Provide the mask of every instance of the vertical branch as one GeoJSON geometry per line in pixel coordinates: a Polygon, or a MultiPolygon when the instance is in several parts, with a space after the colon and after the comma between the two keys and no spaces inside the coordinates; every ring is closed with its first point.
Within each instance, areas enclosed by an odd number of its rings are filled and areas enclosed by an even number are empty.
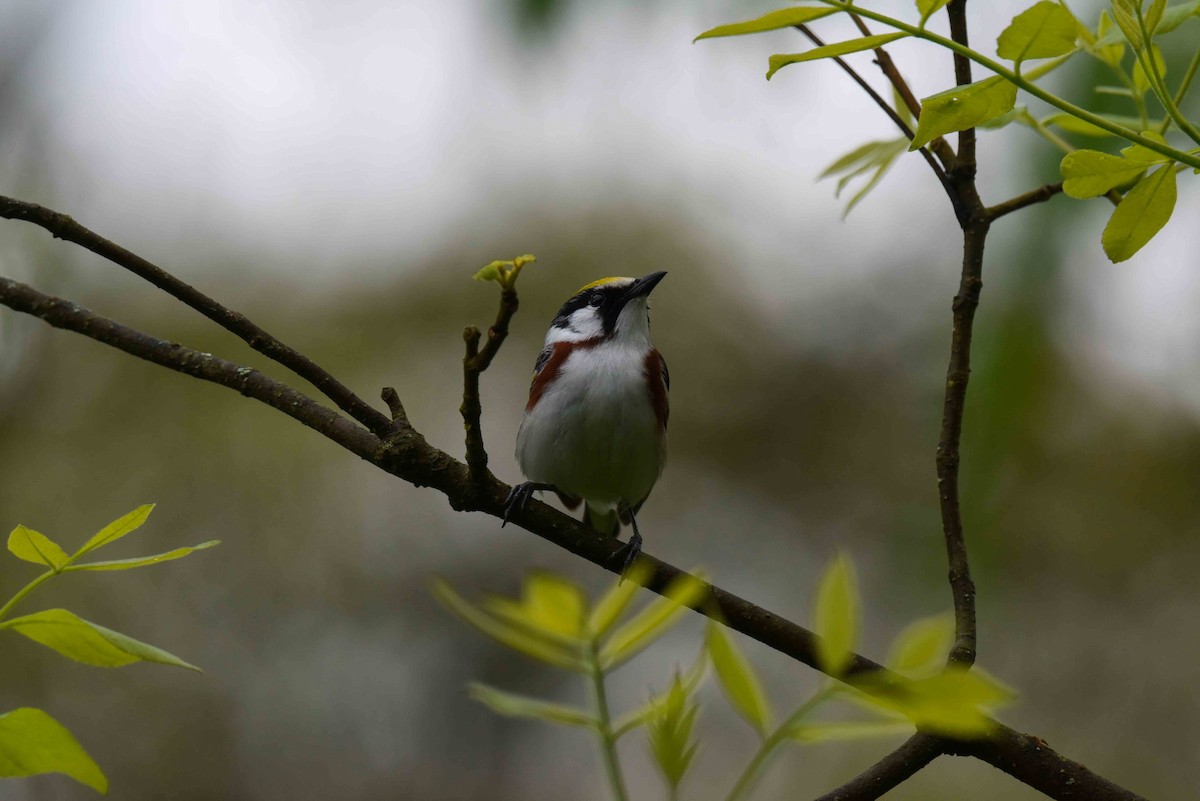
{"type": "Polygon", "coordinates": [[[986,217],[981,217],[964,227],[963,262],[959,290],[953,301],[953,322],[950,357],[947,372],[942,421],[936,461],[941,515],[949,565],[949,578],[954,600],[956,627],[956,639],[949,658],[950,662],[969,666],[974,662],[976,649],[975,588],[970,576],[964,539],[959,497],[960,442],[970,370],[970,351],[974,317],[981,291],[984,244],[990,223],[986,217]]]}
{"type": "MultiPolygon", "coordinates": [[[[973,181],[976,169],[976,133],[974,127],[959,132],[959,144],[956,156],[957,161],[954,172],[962,179],[973,181]]],[[[967,26],[966,9],[967,0],[951,0],[946,7],[950,25],[951,39],[965,47],[969,46],[967,26]]],[[[953,57],[956,82],[960,86],[972,83],[971,62],[967,57],[956,52],[953,57]]]]}
{"type": "Polygon", "coordinates": [[[508,333],[509,324],[519,305],[515,287],[502,285],[500,306],[495,323],[488,329],[486,341],[480,349],[481,333],[474,325],[466,328],[464,332],[466,351],[463,361],[464,385],[463,401],[460,410],[464,423],[465,432],[466,460],[473,484],[480,485],[487,474],[488,456],[482,439],[479,377],[490,365],[508,333]]]}

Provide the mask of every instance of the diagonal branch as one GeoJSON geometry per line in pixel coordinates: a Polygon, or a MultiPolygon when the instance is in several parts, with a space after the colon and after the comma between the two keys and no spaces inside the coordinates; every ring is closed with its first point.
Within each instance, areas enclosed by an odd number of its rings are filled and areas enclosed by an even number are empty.
{"type": "MultiPolygon", "coordinates": [[[[835,56],[832,60],[855,81],[889,117],[909,140],[913,139],[914,133],[907,123],[903,120],[891,105],[883,98],[841,57],[835,56]]],[[[950,189],[945,172],[925,147],[921,147],[919,151],[949,195],[950,189]]],[[[826,45],[808,26],[802,24],[794,26],[818,47],[826,45]]]]}
{"type": "Polygon", "coordinates": [[[986,213],[989,220],[993,221],[1005,215],[1032,205],[1046,201],[1063,191],[1063,182],[1044,185],[987,208],[986,213]]]}
{"type": "Polygon", "coordinates": [[[898,748],[845,784],[820,796],[816,801],[874,801],[912,776],[945,752],[945,745],[940,738],[929,734],[917,733],[898,748]]]}
{"type": "MultiPolygon", "coordinates": [[[[919,102],[887,51],[882,47],[874,49],[875,61],[894,88],[897,94],[915,118],[919,118],[922,110],[919,102]]],[[[929,148],[938,158],[945,169],[952,169],[955,163],[955,153],[943,137],[937,137],[929,144],[929,148]]],[[[863,35],[868,37],[873,34],[859,15],[851,13],[850,17],[863,35]]]]}
{"type": "Polygon", "coordinates": [[[36,204],[0,196],[0,217],[30,222],[43,228],[57,238],[72,242],[136,274],[202,314],[242,339],[254,349],[272,359],[308,381],[342,409],[377,435],[385,435],[391,424],[387,417],[369,405],[312,360],[278,340],[244,316],[225,307],[193,287],[139,256],[100,236],[68,216],[36,204]]]}

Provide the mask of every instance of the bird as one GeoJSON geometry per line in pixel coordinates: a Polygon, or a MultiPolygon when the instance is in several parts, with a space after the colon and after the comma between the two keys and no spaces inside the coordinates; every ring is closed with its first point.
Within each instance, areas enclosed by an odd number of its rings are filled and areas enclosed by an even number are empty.
{"type": "Polygon", "coordinates": [[[666,361],[651,342],[648,297],[667,272],[655,272],[640,278],[608,277],[586,284],[566,301],[552,321],[536,363],[528,400],[516,442],[516,458],[526,481],[514,487],[506,500],[503,525],[523,509],[534,491],[554,491],[569,510],[584,504],[583,520],[602,533],[617,538],[622,522],[633,527],[628,541],[612,558],[624,557],[623,574],[641,553],[642,539],[636,516],[664,470],[667,451],[668,395],[670,380],[666,361]]]}

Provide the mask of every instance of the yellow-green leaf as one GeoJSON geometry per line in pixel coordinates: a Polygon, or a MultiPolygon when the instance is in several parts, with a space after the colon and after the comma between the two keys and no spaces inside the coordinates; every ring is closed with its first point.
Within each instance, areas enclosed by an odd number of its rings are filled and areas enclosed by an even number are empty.
{"type": "Polygon", "coordinates": [[[107,794],[108,782],[102,771],[69,731],[46,712],[33,708],[19,708],[0,716],[0,778],[21,777],[51,773],[62,773],[103,794],[107,794]]]}
{"type": "Polygon", "coordinates": [[[672,790],[678,787],[690,765],[697,747],[692,734],[698,707],[690,699],[682,680],[677,674],[656,717],[649,722],[648,730],[651,752],[672,790]]]}
{"type": "MultiPolygon", "coordinates": [[[[1121,151],[1124,158],[1146,164],[1164,163],[1170,159],[1156,151],[1136,143],[1125,147],[1121,151]]],[[[1142,135],[1160,144],[1167,145],[1166,141],[1162,134],[1152,130],[1142,131],[1142,135]]]]}
{"type": "Polygon", "coordinates": [[[878,48],[890,42],[908,36],[906,32],[881,34],[818,47],[803,53],[772,55],[769,59],[769,68],[766,76],[768,80],[783,67],[791,64],[833,57],[878,48]]]}
{"type": "MultiPolygon", "coordinates": [[[[1041,125],[1057,127],[1066,132],[1093,137],[1109,137],[1115,135],[1109,131],[1065,112],[1051,115],[1041,120],[1041,125]]],[[[1101,115],[1109,121],[1133,130],[1137,130],[1142,126],[1139,118],[1127,115],[1107,115],[1101,115]]]]}
{"type": "Polygon", "coordinates": [[[77,557],[100,547],[110,544],[132,532],[143,525],[155,506],[154,504],[146,504],[137,508],[109,524],[87,541],[76,553],[77,557]]]}
{"type": "Polygon", "coordinates": [[[532,254],[525,254],[510,260],[497,260],[490,263],[476,273],[474,279],[480,281],[494,281],[498,283],[505,289],[512,289],[523,267],[537,260],[532,254]]]}
{"type": "Polygon", "coordinates": [[[769,12],[760,17],[747,21],[719,26],[702,33],[693,40],[752,34],[801,25],[837,12],[837,8],[801,6],[769,12]]]}
{"type": "Polygon", "coordinates": [[[919,619],[908,625],[893,641],[887,662],[888,666],[897,672],[908,674],[922,674],[940,667],[945,660],[954,639],[954,617],[948,613],[919,619]]]}
{"type": "Polygon", "coordinates": [[[1166,6],[1166,0],[1151,0],[1150,6],[1146,9],[1144,17],[1145,27],[1149,35],[1153,37],[1163,17],[1166,6]]]}
{"type": "Polygon", "coordinates": [[[83,619],[64,609],[52,609],[12,619],[0,624],[0,629],[9,629],[50,648],[73,660],[99,667],[118,667],[141,661],[170,665],[200,671],[196,667],[165,651],[83,619]]]}
{"type": "Polygon", "coordinates": [[[1014,17],[1010,24],[999,36],[997,42],[997,52],[1000,57],[1019,63],[1027,59],[1049,58],[1064,55],[1076,49],[1076,41],[1079,24],[1071,12],[1064,6],[1051,0],[1042,0],[1014,17]]]}
{"type": "MultiPolygon", "coordinates": [[[[666,704],[671,700],[671,694],[674,689],[674,684],[668,690],[657,696],[652,696],[644,705],[621,717],[613,724],[613,738],[618,738],[649,721],[662,715],[666,704]]],[[[686,694],[690,695],[695,692],[704,676],[707,663],[702,652],[699,659],[682,677],[682,685],[686,694]]]]}
{"type": "Polygon", "coordinates": [[[504,645],[537,660],[559,667],[581,672],[586,669],[577,651],[560,642],[500,620],[464,599],[443,580],[435,580],[432,590],[434,597],[450,611],[481,632],[504,645]]]}
{"type": "Polygon", "coordinates": [[[489,598],[485,605],[486,609],[501,617],[556,637],[577,638],[581,635],[586,612],[587,601],[581,588],[569,580],[548,572],[535,572],[528,577],[523,586],[523,596],[519,604],[504,598],[489,598]]]}
{"type": "Polygon", "coordinates": [[[840,553],[828,567],[819,582],[814,609],[814,628],[819,638],[817,642],[817,657],[823,669],[830,675],[839,676],[852,659],[852,653],[858,639],[861,617],[860,602],[853,567],[848,558],[840,553]]]}
{"type": "Polygon", "coordinates": [[[631,565],[625,576],[615,581],[613,585],[594,605],[588,620],[587,627],[591,637],[600,637],[607,633],[620,617],[649,577],[651,570],[645,563],[639,561],[631,565]]]}
{"type": "Polygon", "coordinates": [[[661,636],[684,615],[688,607],[698,604],[710,591],[706,582],[694,576],[686,575],[676,580],[666,591],[664,596],[652,602],[615,631],[601,649],[600,662],[604,669],[609,670],[630,659],[661,636]]]}
{"type": "Polygon", "coordinates": [[[1187,19],[1191,17],[1200,17],[1200,0],[1188,0],[1190,1],[1166,7],[1163,13],[1162,18],[1157,27],[1157,34],[1160,35],[1172,31],[1183,23],[1187,19]]]}
{"type": "Polygon", "coordinates": [[[791,738],[800,742],[819,742],[857,740],[879,737],[906,736],[913,734],[913,726],[911,722],[903,721],[880,720],[857,722],[831,722],[800,725],[788,731],[791,738]]]}
{"type": "Polygon", "coordinates": [[[1149,55],[1143,54],[1142,58],[1138,59],[1134,65],[1133,76],[1134,91],[1140,96],[1151,90],[1154,86],[1143,67],[1143,59],[1152,58],[1154,67],[1159,77],[1166,77],[1167,65],[1159,47],[1155,45],[1149,49],[1149,55]]]}
{"type": "Polygon", "coordinates": [[[1105,252],[1113,263],[1127,260],[1151,240],[1169,219],[1173,211],[1177,196],[1175,168],[1173,162],[1162,166],[1141,180],[1123,199],[1114,211],[1102,234],[1102,244],[1105,252]]]}
{"type": "Polygon", "coordinates": [[[65,565],[69,558],[60,546],[44,535],[19,524],[9,535],[7,546],[10,552],[19,558],[25,561],[46,566],[58,571],[65,565]]]}
{"type": "Polygon", "coordinates": [[[919,728],[954,737],[969,738],[984,738],[994,730],[994,724],[987,715],[1016,698],[1013,692],[981,669],[952,665],[944,671],[926,678],[900,683],[879,680],[870,674],[854,677],[851,683],[865,692],[870,703],[904,714],[919,728]]]}
{"type": "Polygon", "coordinates": [[[471,683],[469,687],[469,693],[472,698],[482,703],[493,711],[504,716],[535,719],[550,723],[591,728],[595,728],[598,724],[592,717],[583,711],[572,707],[508,693],[480,683],[471,683]]]}
{"type": "Polygon", "coordinates": [[[732,707],[764,737],[771,725],[771,713],[766,695],[751,665],[737,648],[719,624],[709,620],[707,628],[706,645],[709,656],[721,687],[732,707]]]}
{"type": "Polygon", "coordinates": [[[916,150],[939,136],[973,127],[1008,112],[1015,104],[1017,87],[1000,76],[995,76],[978,82],[954,88],[925,98],[922,102],[922,110],[914,138],[908,150],[916,150]]]}
{"type": "Polygon", "coordinates": [[[1114,69],[1119,66],[1124,56],[1125,46],[1125,39],[1121,29],[1113,24],[1112,19],[1106,10],[1101,12],[1097,32],[1096,40],[1091,51],[1094,55],[1114,69]]]}
{"type": "Polygon", "coordinates": [[[923,28],[929,17],[948,4],[949,0],[916,0],[917,8],[920,14],[920,26],[923,28]]]}
{"type": "Polygon", "coordinates": [[[149,556],[124,559],[75,564],[67,568],[67,572],[76,571],[108,571],[123,570],[152,565],[185,557],[193,552],[210,548],[220,544],[220,540],[212,540],[193,546],[180,548],[167,552],[149,556]]]}
{"type": "Polygon", "coordinates": [[[1083,199],[1101,196],[1113,189],[1137,178],[1148,167],[1145,163],[1094,150],[1082,149],[1068,154],[1063,158],[1060,167],[1061,173],[1064,178],[1063,189],[1068,196],[1079,199],[1083,199]]]}
{"type": "Polygon", "coordinates": [[[1132,45],[1135,50],[1141,50],[1145,43],[1136,17],[1131,5],[1118,0],[1111,5],[1114,20],[1128,42],[1132,45]]]}

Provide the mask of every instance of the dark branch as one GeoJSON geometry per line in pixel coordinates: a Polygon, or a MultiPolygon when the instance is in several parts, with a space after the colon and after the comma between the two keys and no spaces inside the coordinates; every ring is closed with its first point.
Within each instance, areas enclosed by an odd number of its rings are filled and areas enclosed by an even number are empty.
{"type": "Polygon", "coordinates": [[[1062,182],[1044,185],[1028,192],[987,208],[986,213],[988,220],[993,221],[1005,215],[1032,205],[1043,202],[1062,192],[1063,186],[1062,182]]]}
{"type": "MultiPolygon", "coordinates": [[[[959,132],[958,147],[954,172],[959,179],[974,181],[976,169],[976,132],[974,128],[969,128],[959,132]]],[[[967,0],[950,0],[946,8],[949,19],[951,36],[954,41],[964,46],[969,46],[966,7],[967,0]]],[[[969,59],[958,53],[954,53],[953,60],[957,86],[966,85],[972,83],[971,64],[969,59]]]]}
{"type": "Polygon", "coordinates": [[[464,422],[466,442],[466,460],[474,480],[478,484],[487,472],[488,455],[484,446],[481,427],[480,374],[488,368],[508,334],[509,323],[519,307],[519,301],[515,288],[503,287],[501,291],[500,307],[495,321],[488,331],[487,340],[480,350],[481,333],[473,325],[464,330],[466,353],[463,360],[464,388],[463,400],[460,410],[464,422]]]}
{"type": "MultiPolygon", "coordinates": [[[[871,98],[889,117],[909,140],[914,139],[914,132],[889,103],[876,92],[846,61],[839,57],[832,58],[871,98]]],[[[919,151],[948,193],[950,189],[945,172],[926,148],[920,148],[919,151]]],[[[818,47],[824,46],[824,42],[805,25],[797,25],[796,28],[818,47]]]]}
{"type": "Polygon", "coordinates": [[[242,315],[223,306],[201,292],[139,256],[100,236],[68,216],[35,204],[0,196],[0,217],[30,222],[43,228],[57,238],[72,242],[132,272],[181,301],[247,342],[252,348],[284,366],[309,382],[347,413],[378,435],[384,435],[392,427],[387,417],[367,404],[349,389],[307,357],[284,344],[242,315]]]}
{"type": "MultiPolygon", "coordinates": [[[[895,89],[897,94],[915,118],[919,119],[921,112],[921,105],[885,49],[881,47],[873,50],[876,57],[875,62],[895,89]]],[[[955,163],[955,153],[943,137],[937,137],[927,146],[937,157],[946,170],[952,169],[955,163]]],[[[863,35],[869,37],[872,33],[861,17],[856,14],[850,14],[852,19],[863,35]]]]}
{"type": "Polygon", "coordinates": [[[909,778],[945,752],[945,746],[940,737],[919,733],[914,735],[898,748],[845,784],[819,797],[816,801],[874,801],[909,778]]]}

